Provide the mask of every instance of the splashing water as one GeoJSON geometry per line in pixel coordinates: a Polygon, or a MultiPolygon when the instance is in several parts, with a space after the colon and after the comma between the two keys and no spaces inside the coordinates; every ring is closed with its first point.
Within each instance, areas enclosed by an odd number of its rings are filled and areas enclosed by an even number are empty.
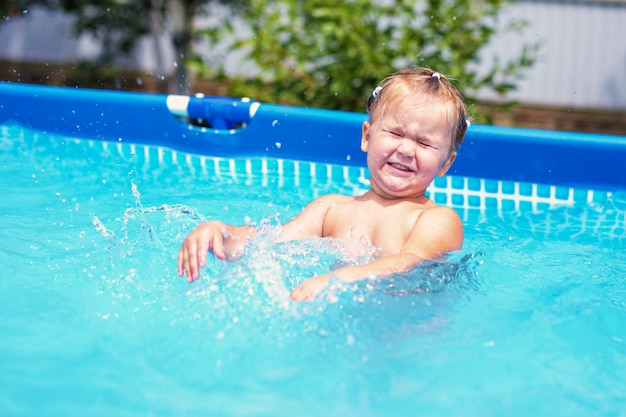
{"type": "MultiPolygon", "coordinates": [[[[263,303],[288,310],[292,304],[289,298],[290,292],[306,278],[331,272],[338,267],[367,263],[374,259],[377,249],[369,243],[363,254],[351,254],[342,241],[330,238],[315,238],[274,244],[282,230],[278,214],[260,221],[257,235],[247,246],[244,252],[236,262],[231,263],[219,260],[209,254],[207,258],[207,265],[201,272],[201,282],[191,286],[187,294],[194,297],[207,296],[219,286],[229,286],[229,291],[238,292],[249,302],[252,297],[258,297],[263,303]]],[[[127,208],[123,214],[119,233],[112,231],[97,216],[93,217],[94,228],[107,240],[113,264],[142,251],[166,253],[177,253],[178,246],[189,232],[205,218],[194,210],[184,205],[143,207],[138,185],[130,183],[135,206],[127,208]]],[[[451,256],[444,260],[424,262],[410,272],[380,279],[374,277],[359,283],[348,284],[334,278],[318,298],[336,302],[342,294],[353,294],[352,300],[363,302],[366,298],[407,296],[411,294],[440,292],[448,288],[460,291],[478,289],[475,269],[481,262],[481,253],[451,256]]]]}

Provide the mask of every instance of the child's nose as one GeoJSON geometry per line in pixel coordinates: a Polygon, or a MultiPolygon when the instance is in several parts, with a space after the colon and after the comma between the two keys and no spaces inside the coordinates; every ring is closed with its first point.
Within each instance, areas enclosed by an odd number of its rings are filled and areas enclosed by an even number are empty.
{"type": "Polygon", "coordinates": [[[400,143],[396,151],[404,156],[409,157],[413,154],[414,142],[408,139],[404,138],[400,141],[400,143]]]}

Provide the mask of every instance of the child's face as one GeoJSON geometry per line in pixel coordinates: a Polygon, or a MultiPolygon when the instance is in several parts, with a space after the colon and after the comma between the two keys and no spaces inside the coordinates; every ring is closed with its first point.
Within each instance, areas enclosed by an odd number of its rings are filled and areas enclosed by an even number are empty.
{"type": "Polygon", "coordinates": [[[427,187],[437,175],[444,175],[456,157],[456,153],[452,149],[450,127],[445,116],[445,109],[440,106],[416,106],[400,100],[396,105],[391,106],[385,114],[380,115],[370,122],[364,122],[362,129],[361,149],[366,152],[372,190],[385,198],[417,198],[423,196],[427,187]]]}

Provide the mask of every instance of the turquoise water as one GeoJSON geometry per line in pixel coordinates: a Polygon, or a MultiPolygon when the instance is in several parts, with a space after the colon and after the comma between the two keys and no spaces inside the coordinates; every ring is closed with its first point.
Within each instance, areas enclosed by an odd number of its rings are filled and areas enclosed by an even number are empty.
{"type": "MultiPolygon", "coordinates": [[[[361,262],[339,256],[338,242],[318,238],[271,247],[272,235],[313,197],[330,192],[359,193],[367,186],[364,170],[278,160],[204,158],[148,147],[74,140],[0,125],[0,183],[4,195],[0,202],[0,408],[2,416],[176,416],[390,416],[529,416],[624,416],[626,393],[626,194],[575,192],[584,200],[565,206],[505,200],[474,209],[460,196],[442,196],[455,206],[465,223],[465,247],[442,262],[425,264],[405,276],[347,286],[335,281],[314,303],[292,303],[288,291],[310,274],[328,271],[337,262],[361,262]],[[176,276],[176,254],[181,240],[199,221],[213,218],[260,225],[262,232],[239,262],[229,264],[211,259],[199,282],[191,284],[176,276]]],[[[509,184],[499,184],[498,191],[518,188],[509,184]]]]}

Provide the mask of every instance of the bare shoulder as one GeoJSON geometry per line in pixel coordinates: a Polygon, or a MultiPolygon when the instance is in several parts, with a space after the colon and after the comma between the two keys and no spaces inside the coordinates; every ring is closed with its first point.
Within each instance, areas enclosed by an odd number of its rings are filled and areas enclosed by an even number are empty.
{"type": "Polygon", "coordinates": [[[340,194],[327,194],[317,198],[317,199],[313,201],[316,202],[323,204],[331,204],[344,202],[353,201],[354,197],[346,195],[340,194]]]}
{"type": "Polygon", "coordinates": [[[463,224],[457,212],[451,208],[444,206],[433,206],[424,209],[416,220],[409,240],[419,241],[421,246],[427,245],[432,256],[455,250],[461,249],[464,237],[463,224]]]}
{"type": "Polygon", "coordinates": [[[417,221],[438,222],[448,223],[451,222],[455,222],[461,223],[461,219],[455,210],[449,207],[445,206],[437,205],[423,209],[423,210],[417,221]]]}
{"type": "Polygon", "coordinates": [[[334,205],[350,201],[352,197],[339,194],[329,194],[317,198],[309,203],[295,218],[288,222],[283,227],[283,232],[278,241],[283,241],[308,238],[314,236],[323,236],[324,225],[325,219],[330,208],[334,205]]]}
{"type": "Polygon", "coordinates": [[[349,202],[354,200],[354,197],[349,196],[340,194],[328,194],[319,197],[310,202],[304,209],[303,211],[316,211],[316,212],[329,210],[327,209],[334,205],[349,202]]]}

